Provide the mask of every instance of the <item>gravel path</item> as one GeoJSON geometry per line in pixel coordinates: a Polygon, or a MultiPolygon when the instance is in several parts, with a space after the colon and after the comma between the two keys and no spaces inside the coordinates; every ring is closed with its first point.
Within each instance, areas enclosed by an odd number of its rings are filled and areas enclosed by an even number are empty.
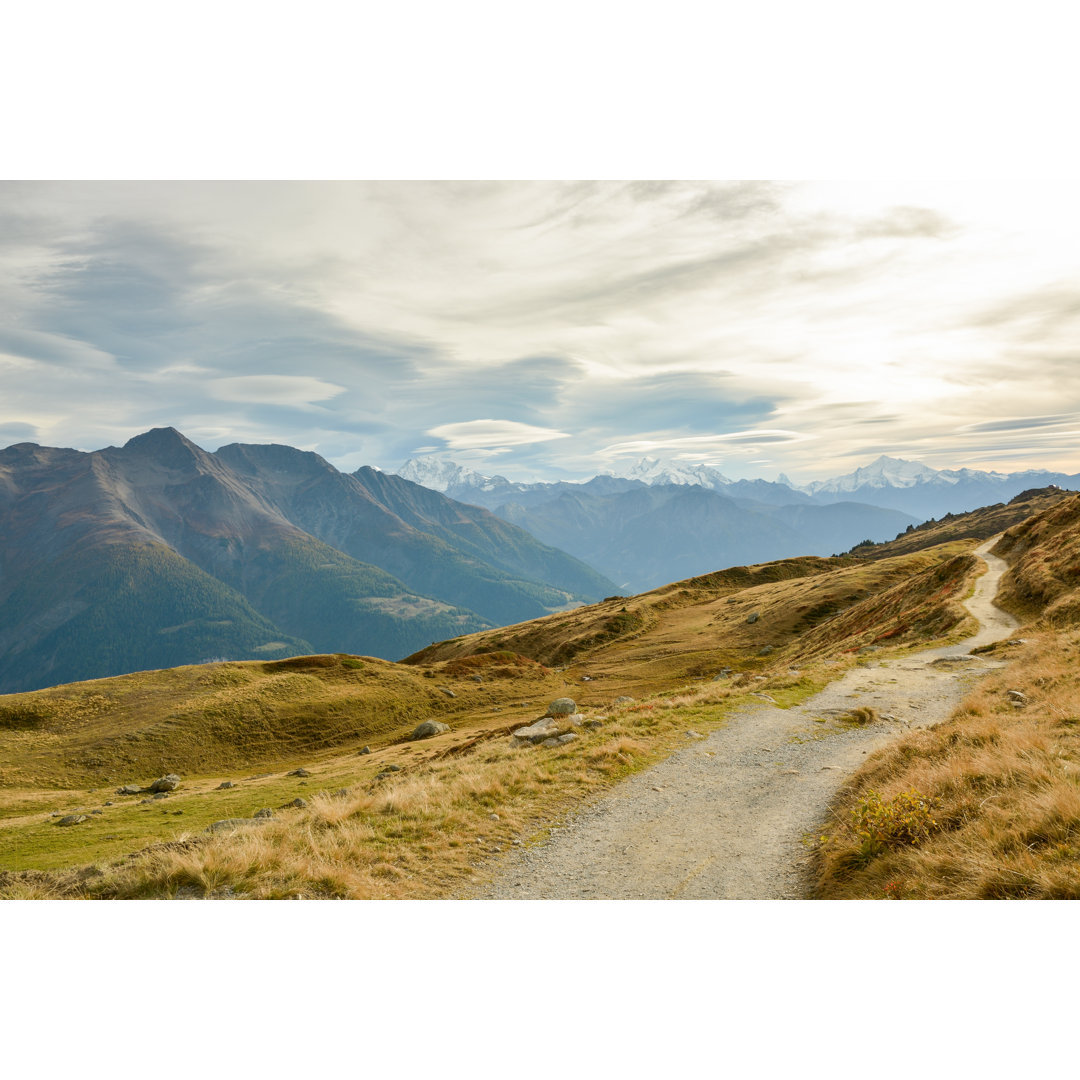
{"type": "Polygon", "coordinates": [[[723,728],[706,737],[687,735],[688,746],[661,763],[619,785],[601,800],[554,830],[545,845],[515,850],[500,861],[494,879],[472,895],[489,899],[789,899],[807,897],[811,883],[804,837],[818,829],[838,788],[869,753],[909,727],[933,724],[947,717],[973,681],[1002,662],[968,656],[971,648],[1008,636],[1017,622],[992,604],[1005,563],[987,552],[994,539],[976,550],[989,566],[966,605],[982,624],[978,634],[959,645],[855,668],[800,706],[785,710],[764,703],[741,711],[723,728]],[[894,719],[860,728],[832,718],[862,704],[894,719]]]}

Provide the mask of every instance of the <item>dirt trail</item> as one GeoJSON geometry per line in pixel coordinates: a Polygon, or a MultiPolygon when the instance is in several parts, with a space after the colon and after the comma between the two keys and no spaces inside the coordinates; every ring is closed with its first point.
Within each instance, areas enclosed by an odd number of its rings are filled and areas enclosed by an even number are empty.
{"type": "Polygon", "coordinates": [[[704,738],[687,735],[688,747],[618,786],[598,803],[568,820],[544,845],[515,851],[501,862],[495,878],[474,897],[497,899],[774,899],[806,897],[811,884],[804,837],[818,829],[839,786],[867,755],[908,727],[930,725],[947,717],[973,681],[1002,663],[968,655],[972,648],[1009,636],[1017,621],[992,604],[1005,563],[987,552],[997,537],[975,550],[989,566],[966,605],[982,624],[979,633],[958,645],[856,667],[799,707],[783,710],[764,703],[739,712],[726,727],[704,738]],[[895,719],[861,728],[833,718],[862,704],[895,719]]]}

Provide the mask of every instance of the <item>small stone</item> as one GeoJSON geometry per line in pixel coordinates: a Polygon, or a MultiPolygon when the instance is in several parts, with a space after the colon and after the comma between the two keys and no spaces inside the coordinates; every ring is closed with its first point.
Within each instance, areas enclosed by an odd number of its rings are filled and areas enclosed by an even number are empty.
{"type": "Polygon", "coordinates": [[[309,771],[302,767],[294,770],[286,774],[287,776],[308,777],[312,774],[309,771]]]}
{"type": "Polygon", "coordinates": [[[372,752],[370,746],[366,745],[359,751],[359,755],[367,755],[372,752]]]}
{"type": "Polygon", "coordinates": [[[112,801],[106,801],[103,806],[111,806],[113,805],[112,801]]]}
{"type": "Polygon", "coordinates": [[[449,725],[439,721],[431,720],[422,723],[415,728],[410,737],[413,740],[419,740],[433,737],[450,731],[451,730],[449,725]]]}
{"type": "Polygon", "coordinates": [[[703,736],[699,733],[693,730],[689,730],[685,732],[686,737],[697,738],[702,738],[703,736]]]}
{"type": "Polygon", "coordinates": [[[273,810],[268,808],[264,808],[257,811],[253,814],[253,818],[258,819],[268,819],[274,817],[273,810]]]}
{"type": "Polygon", "coordinates": [[[765,645],[757,654],[758,657],[766,657],[771,655],[775,651],[774,647],[770,645],[765,645]]]}
{"type": "Polygon", "coordinates": [[[753,624],[757,622],[760,618],[760,612],[754,611],[747,616],[745,620],[747,624],[753,624]]]}
{"type": "Polygon", "coordinates": [[[560,746],[559,739],[553,737],[543,740],[539,745],[543,748],[551,748],[560,746]]]}
{"type": "Polygon", "coordinates": [[[451,698],[455,698],[456,694],[453,690],[443,687],[438,688],[447,696],[451,698]]]}
{"type": "Polygon", "coordinates": [[[61,817],[56,825],[65,827],[76,825],[87,820],[87,816],[82,814],[70,814],[61,817]]]}
{"type": "Polygon", "coordinates": [[[141,793],[143,789],[138,784],[128,784],[116,789],[116,794],[123,795],[132,795],[141,793]]]}
{"type": "Polygon", "coordinates": [[[635,703],[635,699],[632,697],[623,695],[616,698],[613,703],[615,705],[635,703]]]}
{"type": "Polygon", "coordinates": [[[479,683],[481,683],[485,680],[478,674],[472,676],[472,681],[479,683]]]}
{"type": "Polygon", "coordinates": [[[297,797],[288,804],[288,806],[296,808],[305,808],[309,805],[306,800],[300,797],[297,797]]]}
{"type": "Polygon", "coordinates": [[[153,795],[153,800],[161,800],[169,798],[169,794],[166,792],[159,792],[153,795]]]}
{"type": "Polygon", "coordinates": [[[153,800],[150,798],[147,798],[140,800],[140,805],[151,803],[153,800]]]}
{"type": "Polygon", "coordinates": [[[556,737],[556,744],[566,744],[578,738],[578,734],[574,732],[569,732],[556,737]]]}
{"type": "Polygon", "coordinates": [[[231,781],[226,780],[219,784],[216,790],[226,790],[234,788],[236,785],[231,781]]]}
{"type": "Polygon", "coordinates": [[[1007,691],[1007,698],[1016,706],[1023,707],[1028,703],[1028,698],[1022,691],[1011,689],[1007,691]]]}
{"type": "Polygon", "coordinates": [[[154,781],[147,790],[151,793],[166,793],[175,790],[181,782],[181,777],[176,774],[168,774],[154,781]]]}
{"type": "Polygon", "coordinates": [[[578,711],[577,706],[574,700],[568,697],[561,697],[552,701],[549,705],[545,716],[549,717],[568,716],[574,714],[578,711]]]}
{"type": "Polygon", "coordinates": [[[105,812],[101,809],[95,809],[90,812],[95,815],[101,815],[105,812]]]}
{"type": "Polygon", "coordinates": [[[493,812],[489,815],[490,819],[495,820],[500,820],[500,818],[498,814],[493,812]]]}
{"type": "Polygon", "coordinates": [[[585,721],[583,726],[591,730],[599,729],[603,724],[597,719],[591,719],[586,721],[585,721]]]}

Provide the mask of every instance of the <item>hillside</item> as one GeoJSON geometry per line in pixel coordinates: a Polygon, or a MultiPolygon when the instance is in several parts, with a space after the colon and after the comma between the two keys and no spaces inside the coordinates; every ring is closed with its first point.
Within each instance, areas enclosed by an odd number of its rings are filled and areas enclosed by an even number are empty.
{"type": "Polygon", "coordinates": [[[467,837],[489,836],[497,847],[540,826],[551,814],[668,752],[689,722],[708,730],[760,691],[794,702],[852,663],[858,650],[885,635],[889,645],[914,645],[933,635],[962,633],[965,613],[955,604],[973,570],[962,545],[879,561],[810,558],[739,567],[503,629],[459,637],[397,664],[347,655],[207,665],[131,675],[0,697],[0,868],[25,871],[0,879],[0,895],[156,895],[179,887],[239,889],[252,895],[439,896],[473,872],[467,837]],[[569,692],[592,725],[561,750],[524,754],[509,745],[508,733],[542,713],[546,702],[569,692]],[[182,786],[161,803],[111,795],[116,784],[148,782],[172,770],[183,776],[182,786]],[[254,856],[249,831],[205,834],[208,824],[274,807],[275,820],[259,829],[260,852],[254,856]],[[407,734],[427,718],[450,723],[450,732],[414,743],[407,734]],[[88,862],[100,864],[97,875],[29,874],[88,862]],[[893,633],[905,611],[888,595],[906,580],[910,585],[903,633],[893,633]],[[75,829],[58,829],[57,817],[82,806],[84,819],[75,829]],[[118,857],[161,841],[168,845],[114,865],[118,857]],[[311,779],[287,775],[303,764],[311,779]],[[808,626],[817,634],[804,649],[808,626]],[[307,808],[285,807],[301,797],[307,808]]]}
{"type": "Polygon", "coordinates": [[[388,484],[343,475],[318,456],[283,447],[230,446],[210,455],[172,429],[158,429],[93,454],[19,443],[0,453],[0,689],[10,691],[166,665],[197,663],[212,658],[272,658],[311,652],[354,652],[396,658],[440,638],[559,610],[611,592],[615,586],[587,566],[487,513],[399,480],[388,484]]]}

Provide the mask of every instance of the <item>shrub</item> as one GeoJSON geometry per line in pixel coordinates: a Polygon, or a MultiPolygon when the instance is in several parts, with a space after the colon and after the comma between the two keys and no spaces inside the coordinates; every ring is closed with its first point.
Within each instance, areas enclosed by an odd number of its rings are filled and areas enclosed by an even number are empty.
{"type": "Polygon", "coordinates": [[[861,839],[859,854],[867,862],[891,847],[914,846],[926,840],[939,825],[934,815],[937,810],[936,800],[912,789],[901,793],[888,800],[883,800],[878,792],[871,790],[852,810],[855,834],[861,839]]]}

